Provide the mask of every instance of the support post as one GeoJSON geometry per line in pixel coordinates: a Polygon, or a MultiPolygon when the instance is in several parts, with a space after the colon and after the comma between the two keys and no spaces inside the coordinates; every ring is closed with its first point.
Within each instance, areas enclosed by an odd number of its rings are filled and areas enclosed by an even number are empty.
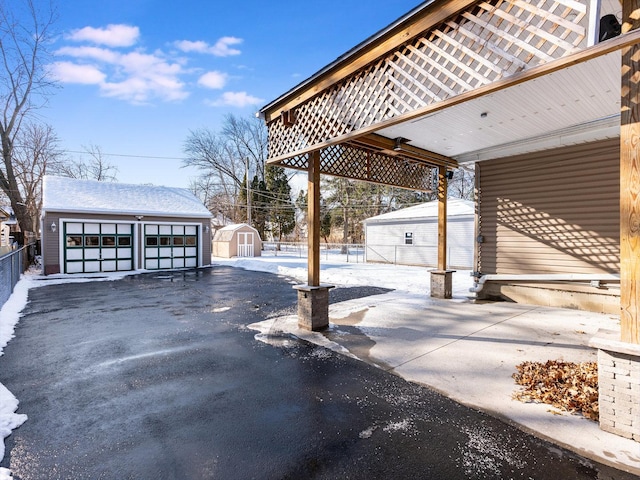
{"type": "MultiPolygon", "coordinates": [[[[640,324],[638,314],[640,305],[640,112],[640,45],[636,44],[622,49],[621,82],[620,178],[620,331],[599,331],[589,344],[598,349],[599,423],[601,429],[640,442],[640,344],[640,324]]],[[[622,34],[640,27],[640,0],[622,0],[622,34]]]]}
{"type": "Polygon", "coordinates": [[[438,202],[438,262],[437,266],[438,270],[446,270],[447,266],[447,182],[447,171],[445,166],[439,166],[438,171],[438,191],[437,189],[438,202]]]}
{"type": "Polygon", "coordinates": [[[309,286],[320,286],[320,276],[320,151],[317,150],[311,153],[309,161],[308,180],[308,279],[309,286]]]}
{"type": "Polygon", "coordinates": [[[431,297],[448,299],[452,297],[452,275],[455,271],[447,270],[447,171],[446,166],[438,166],[438,184],[437,188],[438,202],[438,248],[437,269],[431,272],[431,297]]]}
{"type": "MultiPolygon", "coordinates": [[[[621,88],[620,179],[620,291],[621,313],[621,341],[640,345],[640,324],[638,313],[640,306],[640,123],[640,45],[635,44],[622,50],[621,88]]],[[[623,21],[622,34],[640,27],[640,0],[623,0],[623,21]]]]}
{"type": "Polygon", "coordinates": [[[329,302],[329,291],[333,286],[320,284],[320,151],[316,150],[309,155],[308,183],[308,284],[293,286],[298,292],[298,327],[305,329],[315,331],[327,328],[329,324],[328,308],[329,302]]]}

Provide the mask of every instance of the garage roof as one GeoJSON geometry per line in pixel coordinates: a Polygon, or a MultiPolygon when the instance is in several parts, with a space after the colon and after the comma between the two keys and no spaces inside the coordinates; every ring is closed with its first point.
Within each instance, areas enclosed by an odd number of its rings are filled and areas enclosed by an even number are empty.
{"type": "Polygon", "coordinates": [[[43,183],[43,212],[106,213],[140,215],[153,215],[183,217],[211,217],[212,215],[197,197],[187,189],[161,186],[125,184],[90,180],[83,180],[61,177],[45,176],[43,183]]]}
{"type": "MultiPolygon", "coordinates": [[[[368,223],[375,223],[379,221],[403,220],[423,220],[429,218],[438,219],[438,205],[440,203],[436,200],[405,208],[368,218],[363,222],[368,223]]],[[[468,200],[449,198],[447,204],[447,217],[458,216],[473,216],[475,212],[474,202],[468,200]]]]}

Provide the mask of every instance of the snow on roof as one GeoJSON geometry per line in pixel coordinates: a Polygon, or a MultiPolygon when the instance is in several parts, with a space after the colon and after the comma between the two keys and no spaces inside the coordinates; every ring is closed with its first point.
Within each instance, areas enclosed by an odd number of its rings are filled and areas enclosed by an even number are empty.
{"type": "MultiPolygon", "coordinates": [[[[436,200],[391,212],[368,218],[363,222],[367,223],[370,222],[374,223],[378,221],[401,220],[435,218],[438,216],[438,201],[436,200]]],[[[474,215],[475,211],[474,202],[467,200],[451,198],[447,200],[447,217],[457,216],[474,215]]]]}
{"type": "Polygon", "coordinates": [[[159,186],[137,185],[76,179],[51,176],[45,176],[43,183],[43,212],[115,213],[120,214],[176,216],[181,217],[211,217],[211,214],[198,198],[187,189],[159,186]]]}

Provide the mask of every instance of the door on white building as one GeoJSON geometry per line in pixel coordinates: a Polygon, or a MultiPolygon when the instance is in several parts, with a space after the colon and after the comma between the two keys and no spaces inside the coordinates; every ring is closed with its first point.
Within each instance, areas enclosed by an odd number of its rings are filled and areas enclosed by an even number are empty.
{"type": "Polygon", "coordinates": [[[254,233],[250,232],[238,232],[238,240],[237,257],[254,257],[254,233]]]}

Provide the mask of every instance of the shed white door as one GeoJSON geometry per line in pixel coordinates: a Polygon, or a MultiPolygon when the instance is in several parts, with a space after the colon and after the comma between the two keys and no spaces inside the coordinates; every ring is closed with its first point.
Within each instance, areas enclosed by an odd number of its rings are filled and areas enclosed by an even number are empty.
{"type": "Polygon", "coordinates": [[[133,270],[133,224],[110,223],[70,222],[63,222],[64,246],[64,273],[83,273],[133,270]]]}
{"type": "Polygon", "coordinates": [[[198,230],[196,226],[190,225],[177,225],[144,224],[144,268],[149,270],[194,267],[198,266],[198,230]]]}
{"type": "Polygon", "coordinates": [[[237,257],[254,257],[254,234],[251,232],[238,232],[238,242],[237,257]]]}

